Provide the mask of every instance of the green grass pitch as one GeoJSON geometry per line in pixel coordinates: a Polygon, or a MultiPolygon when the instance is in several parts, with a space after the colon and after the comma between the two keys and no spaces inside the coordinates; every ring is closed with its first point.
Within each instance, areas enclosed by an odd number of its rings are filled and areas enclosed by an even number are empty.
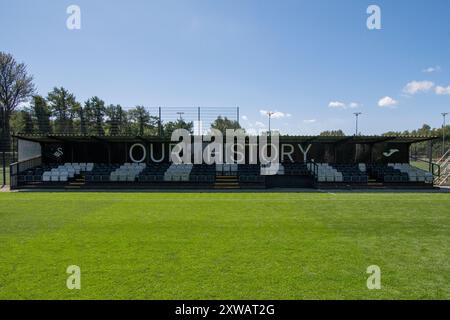
{"type": "Polygon", "coordinates": [[[111,193],[0,193],[0,299],[408,299],[450,299],[450,198],[449,194],[404,193],[111,193]],[[81,290],[69,290],[66,286],[66,267],[77,264],[81,269],[81,290]],[[381,269],[381,290],[367,290],[366,267],[377,264],[381,269]]]}

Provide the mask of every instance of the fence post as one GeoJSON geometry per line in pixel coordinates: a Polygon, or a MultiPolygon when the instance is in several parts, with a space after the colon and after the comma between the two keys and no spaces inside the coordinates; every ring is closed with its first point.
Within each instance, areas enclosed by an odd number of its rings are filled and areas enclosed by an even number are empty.
{"type": "Polygon", "coordinates": [[[6,186],[6,153],[4,150],[2,153],[2,164],[3,170],[2,168],[3,176],[3,184],[1,185],[6,186]]]}
{"type": "Polygon", "coordinates": [[[158,123],[159,129],[159,136],[162,137],[162,128],[161,113],[161,107],[159,107],[159,119],[158,123]]]}
{"type": "Polygon", "coordinates": [[[197,123],[198,127],[198,134],[200,137],[201,133],[201,127],[200,129],[201,123],[201,114],[200,107],[198,107],[198,125],[197,123]]]}
{"type": "Polygon", "coordinates": [[[433,169],[432,165],[433,159],[433,142],[431,139],[429,142],[429,170],[431,173],[433,169]]]}

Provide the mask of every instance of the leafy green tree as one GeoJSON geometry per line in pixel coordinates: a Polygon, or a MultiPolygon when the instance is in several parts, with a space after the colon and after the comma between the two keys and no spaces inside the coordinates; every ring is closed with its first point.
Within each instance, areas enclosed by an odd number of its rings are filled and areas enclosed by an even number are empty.
{"type": "Polygon", "coordinates": [[[39,95],[35,95],[32,100],[31,107],[32,113],[35,120],[36,120],[38,133],[43,134],[47,134],[52,132],[51,127],[51,111],[46,101],[43,97],[39,95]]]}
{"type": "Polygon", "coordinates": [[[21,109],[21,115],[23,120],[24,126],[23,132],[26,134],[32,134],[34,131],[34,127],[33,122],[32,115],[31,111],[27,109],[23,109],[22,111],[21,109]]]}
{"type": "Polygon", "coordinates": [[[163,135],[168,138],[170,138],[174,130],[179,129],[184,129],[188,130],[192,135],[193,131],[193,126],[194,126],[193,122],[187,122],[182,119],[178,119],[180,120],[168,122],[163,125],[163,135]]]}
{"type": "Polygon", "coordinates": [[[104,135],[104,127],[103,129],[104,122],[104,118],[106,113],[106,109],[104,101],[99,98],[100,97],[95,96],[85,102],[85,112],[88,125],[88,132],[97,135],[104,135]]]}
{"type": "Polygon", "coordinates": [[[127,122],[127,114],[120,105],[112,105],[112,104],[107,107],[105,112],[106,118],[106,127],[110,135],[118,135],[126,132],[127,122]]]}
{"type": "Polygon", "coordinates": [[[79,122],[80,134],[85,135],[88,133],[87,123],[86,118],[85,110],[78,102],[78,106],[77,110],[79,122]]]}
{"type": "Polygon", "coordinates": [[[338,130],[324,131],[320,133],[320,136],[339,136],[337,137],[345,136],[345,133],[341,130],[340,129],[338,130]]]}
{"type": "Polygon", "coordinates": [[[55,118],[55,129],[56,133],[73,133],[73,121],[77,114],[77,109],[79,105],[76,101],[75,96],[64,88],[63,87],[59,88],[55,87],[52,92],[48,94],[47,100],[52,111],[52,114],[55,118]]]}
{"type": "Polygon", "coordinates": [[[128,111],[129,119],[133,126],[133,130],[132,128],[133,133],[141,136],[145,135],[149,135],[156,134],[157,130],[158,119],[150,114],[143,106],[136,106],[136,107],[128,111]]]}
{"type": "Polygon", "coordinates": [[[25,134],[29,134],[33,133],[34,129],[33,122],[30,110],[29,110],[25,108],[20,110],[15,110],[11,113],[10,122],[10,128],[11,128],[13,132],[18,133],[25,134]]]}
{"type": "Polygon", "coordinates": [[[211,125],[211,128],[214,129],[220,130],[224,136],[226,133],[226,129],[233,129],[237,130],[238,129],[242,129],[238,121],[234,120],[231,120],[226,117],[219,116],[211,125]]]}

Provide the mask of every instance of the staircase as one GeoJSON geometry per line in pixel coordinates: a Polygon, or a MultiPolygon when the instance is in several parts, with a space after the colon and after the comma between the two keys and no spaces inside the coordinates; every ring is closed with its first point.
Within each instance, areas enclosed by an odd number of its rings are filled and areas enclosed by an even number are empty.
{"type": "Polygon", "coordinates": [[[367,186],[372,189],[381,189],[385,188],[383,182],[378,182],[376,179],[370,178],[368,180],[367,186]]]}
{"type": "Polygon", "coordinates": [[[436,180],[435,184],[436,184],[440,186],[446,185],[450,178],[450,148],[436,163],[440,168],[440,175],[436,180]]]}
{"type": "Polygon", "coordinates": [[[216,178],[214,188],[217,189],[240,189],[239,181],[238,176],[225,176],[219,175],[221,176],[216,176],[216,178]]]}
{"type": "Polygon", "coordinates": [[[85,177],[82,175],[76,175],[74,179],[75,180],[69,181],[69,185],[67,185],[66,184],[65,189],[80,189],[82,185],[83,187],[85,184],[85,177]]]}

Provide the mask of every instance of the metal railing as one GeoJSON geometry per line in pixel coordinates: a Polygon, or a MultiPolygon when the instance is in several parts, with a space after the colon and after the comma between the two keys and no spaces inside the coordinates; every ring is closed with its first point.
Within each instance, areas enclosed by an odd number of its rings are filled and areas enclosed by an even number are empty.
{"type": "Polygon", "coordinates": [[[439,165],[440,169],[440,175],[436,182],[438,183],[435,183],[441,186],[444,185],[449,181],[450,177],[450,149],[437,161],[437,165],[439,165]]]}
{"type": "Polygon", "coordinates": [[[436,161],[436,164],[440,165],[442,161],[443,162],[447,162],[447,164],[450,159],[450,149],[448,150],[447,150],[443,156],[436,161]]]}
{"type": "Polygon", "coordinates": [[[43,157],[40,156],[36,157],[21,161],[10,164],[10,188],[13,189],[19,186],[19,181],[18,177],[20,173],[26,170],[33,168],[42,164],[42,158],[43,157]]]}

